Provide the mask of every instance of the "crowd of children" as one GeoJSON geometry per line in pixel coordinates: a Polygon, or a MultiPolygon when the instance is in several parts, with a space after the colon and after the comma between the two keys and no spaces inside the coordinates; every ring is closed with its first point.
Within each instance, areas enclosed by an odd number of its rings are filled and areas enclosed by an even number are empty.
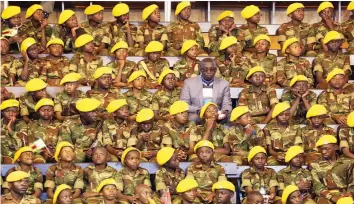
{"type": "Polygon", "coordinates": [[[352,204],[354,195],[354,85],[348,82],[351,72],[349,55],[354,53],[354,2],[350,2],[347,8],[352,14],[348,21],[340,24],[333,20],[334,4],[322,1],[317,11],[322,20],[312,25],[303,22],[305,6],[300,3],[292,3],[285,11],[292,21],[281,25],[277,31],[281,60],[277,62],[277,56],[269,53],[271,41],[266,28],[259,25],[261,16],[259,7],[252,5],[245,7],[240,14],[248,23],[239,27],[234,24],[234,12],[224,11],[218,17],[218,23],[209,29],[209,48],[205,48],[204,39],[198,24],[189,20],[191,15],[191,3],[184,1],[178,4],[175,11],[177,20],[166,27],[160,24],[160,13],[157,5],[153,4],[143,9],[142,18],[145,23],[138,27],[130,23],[128,4],[118,3],[112,10],[115,21],[107,23],[103,22],[103,7],[95,4],[88,6],[84,12],[88,20],[79,25],[74,10],[65,10],[60,14],[58,24],[50,27],[41,5],[35,4],[26,10],[26,20],[22,24],[20,7],[10,6],[2,11],[1,67],[1,164],[17,164],[7,172],[2,173],[1,182],[2,192],[1,203],[94,204],[98,203],[169,204],[208,203],[229,204],[236,194],[236,183],[228,181],[225,170],[218,162],[231,162],[250,166],[242,172],[240,190],[245,204],[273,203],[278,204],[352,204]],[[221,121],[218,104],[206,101],[198,112],[201,122],[188,121],[190,103],[180,100],[180,94],[185,80],[199,75],[201,62],[197,57],[211,55],[217,68],[216,76],[227,81],[231,87],[243,87],[235,108],[221,121]],[[156,163],[159,167],[153,179],[147,169],[140,167],[140,162],[156,163]],[[7,90],[8,86],[24,86],[27,92],[17,98],[7,90]],[[59,86],[63,89],[52,97],[48,92],[48,86],[59,86]],[[51,163],[45,175],[34,164],[51,163]],[[182,56],[173,66],[163,56],[182,56]],[[146,56],[137,63],[127,60],[128,56],[146,56]],[[104,66],[101,56],[113,56],[113,61],[104,66]],[[266,165],[286,165],[279,173],[266,165]],[[119,170],[109,166],[108,162],[121,162],[122,166],[119,170]],[[192,162],[185,171],[179,167],[179,162],[192,162]],[[349,45],[345,54],[340,47],[346,39],[349,45]],[[285,88],[279,100],[275,88],[285,88]],[[324,89],[318,97],[311,88],[324,89]],[[86,93],[77,88],[81,86],[91,86],[86,93]],[[90,166],[83,168],[77,163],[91,162],[90,166]],[[315,57],[312,65],[304,56],[315,57]],[[62,53],[74,53],[70,60],[62,53]],[[333,123],[338,125],[337,131],[330,127],[333,123]],[[38,200],[44,192],[47,200],[38,200]],[[149,88],[157,88],[156,93],[149,92],[149,88]],[[23,57],[15,58],[15,53],[20,53],[23,57]],[[265,124],[264,130],[256,124],[265,124]],[[119,88],[128,89],[123,94],[119,88]],[[43,59],[39,54],[48,54],[43,59]]]}

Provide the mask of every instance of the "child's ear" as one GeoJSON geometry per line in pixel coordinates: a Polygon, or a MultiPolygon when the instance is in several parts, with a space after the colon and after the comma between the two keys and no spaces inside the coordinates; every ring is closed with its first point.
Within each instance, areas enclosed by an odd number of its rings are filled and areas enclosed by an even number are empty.
{"type": "Polygon", "coordinates": [[[289,46],[285,51],[286,54],[289,54],[290,53],[289,46]]]}

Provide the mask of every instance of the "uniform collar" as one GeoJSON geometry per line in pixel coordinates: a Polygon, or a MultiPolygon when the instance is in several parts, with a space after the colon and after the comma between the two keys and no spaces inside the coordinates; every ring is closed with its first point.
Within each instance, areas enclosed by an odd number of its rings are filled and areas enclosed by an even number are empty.
{"type": "Polygon", "coordinates": [[[209,168],[214,168],[216,165],[217,164],[213,161],[211,161],[210,167],[208,167],[204,165],[199,161],[197,163],[196,161],[196,166],[197,168],[205,170],[209,168]]]}
{"type": "MultiPolygon", "coordinates": [[[[254,93],[258,93],[255,89],[254,85],[251,84],[251,86],[250,84],[248,88],[249,92],[254,93]]],[[[262,85],[261,86],[260,92],[258,92],[259,93],[262,92],[266,92],[267,90],[266,84],[265,86],[264,84],[262,85]]]]}

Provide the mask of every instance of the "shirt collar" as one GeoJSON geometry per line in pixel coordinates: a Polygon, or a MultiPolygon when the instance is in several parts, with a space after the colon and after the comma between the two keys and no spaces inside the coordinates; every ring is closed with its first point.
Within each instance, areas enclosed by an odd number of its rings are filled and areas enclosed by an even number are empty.
{"type": "Polygon", "coordinates": [[[203,75],[200,75],[202,82],[203,85],[208,86],[213,86],[214,81],[215,77],[211,80],[209,81],[205,80],[202,76],[203,75]]]}

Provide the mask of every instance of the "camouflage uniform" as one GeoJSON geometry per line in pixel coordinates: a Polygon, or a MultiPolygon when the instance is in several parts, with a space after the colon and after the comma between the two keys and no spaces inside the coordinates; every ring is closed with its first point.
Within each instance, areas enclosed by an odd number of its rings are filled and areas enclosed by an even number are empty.
{"type": "MultiPolygon", "coordinates": [[[[32,95],[31,96],[29,92],[27,92],[20,96],[19,100],[20,106],[20,115],[23,116],[29,116],[30,119],[34,120],[38,120],[39,118],[39,113],[34,110],[35,106],[38,101],[34,101],[32,95]]],[[[45,98],[51,98],[51,97],[47,92],[47,97],[45,98]]]]}
{"type": "Polygon", "coordinates": [[[288,58],[282,58],[278,63],[276,71],[277,79],[278,84],[282,87],[288,87],[290,86],[290,82],[294,76],[299,75],[303,75],[307,77],[308,81],[309,87],[313,87],[314,85],[314,78],[313,76],[311,64],[307,59],[303,58],[299,58],[298,60],[294,61],[288,58]]]}
{"type": "Polygon", "coordinates": [[[234,66],[231,62],[230,66],[229,71],[229,82],[232,82],[233,79],[240,79],[245,80],[245,78],[247,74],[252,67],[250,60],[247,57],[238,55],[236,58],[234,66]]]}
{"type": "MultiPolygon", "coordinates": [[[[128,79],[129,77],[133,72],[137,70],[137,66],[135,62],[133,61],[126,60],[125,65],[122,71],[121,78],[121,82],[126,83],[128,83],[128,79]]],[[[111,78],[115,79],[117,77],[119,69],[119,67],[114,60],[106,65],[108,67],[112,67],[113,69],[113,77],[111,78]]]]}
{"type": "Polygon", "coordinates": [[[41,202],[37,197],[30,195],[24,195],[20,202],[19,202],[13,197],[11,193],[7,193],[9,194],[3,195],[1,197],[1,203],[8,204],[41,204],[41,202]]]}
{"type": "Polygon", "coordinates": [[[131,174],[127,168],[128,167],[124,167],[118,171],[118,175],[116,180],[118,184],[118,189],[123,193],[121,194],[132,196],[135,194],[135,189],[137,185],[143,184],[147,185],[151,187],[150,175],[147,169],[146,169],[139,167],[138,168],[134,173],[134,175],[131,174]]]}
{"type": "MultiPolygon", "coordinates": [[[[111,47],[113,47],[116,43],[120,41],[125,41],[126,43],[128,39],[127,36],[127,25],[123,25],[121,26],[115,21],[109,24],[110,29],[109,33],[111,34],[110,39],[111,37],[111,47]]],[[[137,54],[138,52],[138,56],[142,56],[143,52],[143,50],[139,48],[129,47],[129,48],[128,52],[130,56],[133,56],[137,54]]],[[[131,36],[135,44],[137,41],[136,37],[137,33],[137,27],[133,24],[129,24],[131,36]]]]}
{"type": "Polygon", "coordinates": [[[73,72],[78,73],[81,75],[82,79],[88,79],[91,81],[93,81],[93,76],[96,69],[103,66],[103,62],[100,56],[94,56],[90,62],[86,62],[84,59],[84,54],[80,52],[78,52],[74,54],[74,55],[71,59],[70,63],[69,72],[73,72]]]}
{"type": "Polygon", "coordinates": [[[48,86],[60,86],[60,81],[63,77],[65,75],[69,73],[69,69],[70,63],[69,59],[63,56],[62,55],[59,59],[53,60],[48,56],[44,58],[44,59],[46,63],[45,67],[41,70],[41,73],[40,78],[44,80],[44,81],[48,83],[48,86]]]}
{"type": "Polygon", "coordinates": [[[142,70],[146,72],[147,78],[147,80],[153,83],[157,84],[157,81],[162,71],[166,69],[170,69],[170,66],[168,60],[164,58],[160,58],[155,62],[153,62],[148,59],[140,60],[142,61],[138,62],[138,70],[142,70]],[[147,70],[149,70],[150,74],[146,71],[147,70]],[[151,73],[151,77],[150,75],[151,73]]]}
{"type": "Polygon", "coordinates": [[[250,167],[242,172],[241,179],[241,191],[245,192],[246,188],[247,187],[251,187],[253,191],[260,191],[261,187],[263,186],[266,191],[266,194],[269,195],[270,193],[270,189],[273,187],[278,187],[279,185],[276,179],[276,173],[273,169],[269,168],[264,168],[263,174],[260,174],[254,167],[250,167]]]}
{"type": "Polygon", "coordinates": [[[86,98],[86,94],[80,90],[76,90],[76,98],[72,98],[64,91],[62,91],[56,94],[56,95],[54,98],[54,112],[61,112],[61,115],[64,116],[77,116],[79,115],[79,111],[76,108],[76,102],[81,99],[86,98]]]}
{"type": "MultiPolygon", "coordinates": [[[[41,31],[41,27],[35,28],[33,25],[31,20],[26,20],[18,29],[18,35],[24,39],[30,37],[34,38],[37,42],[41,42],[42,35],[41,31]]],[[[46,25],[45,29],[45,33],[47,42],[49,41],[52,34],[52,28],[50,25],[46,25]]]]}
{"type": "MultiPolygon", "coordinates": [[[[242,25],[238,28],[243,32],[245,43],[244,49],[245,48],[249,48],[253,47],[253,42],[256,37],[261,34],[269,35],[269,33],[266,27],[265,27],[258,25],[257,26],[255,29],[249,29],[247,25],[248,24],[243,24],[245,25],[242,25]]],[[[244,56],[250,56],[252,53],[247,52],[243,52],[244,56]]]]}
{"type": "MultiPolygon", "coordinates": [[[[267,131],[271,134],[268,136],[266,136],[266,144],[270,146],[271,146],[274,151],[279,152],[283,154],[292,146],[297,145],[302,146],[303,144],[301,137],[301,130],[299,125],[295,125],[291,123],[288,126],[284,131],[283,133],[280,129],[280,128],[275,120],[273,120],[269,124],[268,123],[264,129],[265,133],[267,131]]],[[[269,155],[268,160],[268,165],[276,165],[279,163],[278,162],[275,157],[269,155]]]]}
{"type": "Polygon", "coordinates": [[[269,53],[268,52],[266,56],[264,59],[260,60],[258,58],[255,52],[249,57],[252,67],[259,66],[263,68],[264,68],[265,72],[266,78],[264,82],[267,85],[271,83],[276,77],[277,67],[277,56],[273,54],[269,53]]]}
{"type": "Polygon", "coordinates": [[[146,90],[147,89],[142,89],[139,98],[133,95],[133,92],[131,88],[130,90],[125,93],[124,94],[124,95],[126,98],[129,108],[129,114],[132,115],[136,114],[139,111],[144,108],[150,108],[152,100],[152,93],[146,90]]]}
{"type": "MultiPolygon", "coordinates": [[[[307,110],[302,100],[301,99],[297,107],[296,108],[295,112],[292,117],[293,121],[294,119],[295,124],[301,124],[306,123],[306,116],[307,110]]],[[[284,91],[281,97],[282,102],[286,101],[290,102],[291,105],[297,98],[296,96],[292,94],[291,90],[288,88],[289,89],[284,89],[284,91]]],[[[316,104],[317,96],[313,91],[309,90],[309,94],[306,96],[306,100],[310,103],[311,106],[316,104]]]]}
{"type": "Polygon", "coordinates": [[[76,155],[75,162],[83,162],[90,159],[88,155],[87,156],[85,152],[96,146],[101,146],[101,141],[98,139],[103,137],[101,136],[102,132],[102,121],[98,121],[92,124],[88,125],[83,125],[80,118],[76,118],[78,119],[73,119],[64,121],[62,127],[62,133],[60,137],[59,136],[59,141],[67,141],[75,145],[75,151],[76,155]]]}
{"type": "Polygon", "coordinates": [[[148,24],[149,23],[145,23],[137,28],[136,41],[138,43],[143,42],[144,44],[144,49],[150,41],[158,41],[162,43],[164,41],[168,41],[167,31],[166,27],[160,24],[159,24],[154,28],[150,28],[148,24]]]}
{"type": "Polygon", "coordinates": [[[219,56],[215,58],[215,61],[218,68],[215,76],[223,79],[229,81],[231,81],[229,77],[232,64],[231,60],[227,60],[225,54],[220,54],[219,56]]]}
{"type": "Polygon", "coordinates": [[[178,167],[174,172],[168,172],[165,167],[161,167],[161,168],[157,170],[155,179],[156,191],[164,190],[169,189],[170,194],[171,192],[172,200],[173,200],[179,197],[177,193],[176,188],[179,182],[185,178],[185,174],[183,170],[182,169],[178,167]]]}
{"type": "Polygon", "coordinates": [[[152,95],[152,110],[157,111],[159,112],[159,116],[162,116],[169,115],[169,109],[172,104],[180,99],[181,88],[177,87],[170,93],[164,89],[160,89],[152,95]]]}
{"type": "Polygon", "coordinates": [[[323,76],[325,80],[327,76],[334,68],[339,68],[344,70],[345,72],[349,70],[351,74],[352,73],[350,65],[350,59],[349,55],[345,54],[344,54],[339,51],[337,55],[334,57],[329,56],[327,53],[317,55],[314,60],[313,63],[313,72],[316,73],[316,71],[321,72],[323,76]]]}
{"type": "Polygon", "coordinates": [[[16,58],[10,55],[7,55],[5,58],[5,60],[1,62],[0,68],[1,70],[0,77],[1,75],[1,86],[12,86],[15,82],[16,81],[11,82],[10,75],[10,74],[14,74],[12,75],[16,76],[16,70],[13,65],[16,59],[16,58]],[[7,80],[10,82],[8,83],[3,83],[3,80],[7,80]]]}
{"type": "MultiPolygon", "coordinates": [[[[276,96],[276,92],[275,89],[271,88],[267,88],[267,86],[266,85],[262,85],[259,91],[256,91],[254,85],[250,84],[247,88],[244,88],[241,92],[239,96],[238,105],[241,106],[248,106],[249,109],[251,114],[259,113],[263,112],[267,110],[270,111],[273,105],[277,104],[279,101],[276,96]]],[[[257,123],[262,123],[266,116],[256,116],[252,117],[255,121],[257,123]]]]}
{"type": "MultiPolygon", "coordinates": [[[[229,144],[231,148],[231,152],[235,152],[237,150],[241,150],[247,152],[247,156],[249,151],[249,150],[255,146],[261,146],[265,148],[266,148],[266,143],[264,134],[262,130],[257,125],[253,125],[251,126],[255,129],[249,134],[247,133],[245,129],[242,125],[238,124],[237,125],[230,127],[225,137],[225,143],[229,144]]],[[[231,156],[234,162],[239,165],[246,165],[247,163],[246,154],[245,157],[237,156],[231,156]]]]}
{"type": "Polygon", "coordinates": [[[25,63],[24,58],[20,57],[22,58],[18,58],[13,61],[13,67],[16,71],[16,76],[18,79],[16,83],[17,86],[25,86],[26,83],[31,79],[35,78],[39,78],[41,73],[43,69],[46,65],[46,63],[43,58],[37,58],[33,60],[30,60],[28,64],[28,76],[27,80],[23,81],[21,78],[21,76],[25,63]]]}
{"type": "Polygon", "coordinates": [[[199,52],[201,52],[205,45],[203,35],[202,37],[202,32],[198,24],[198,23],[190,21],[183,22],[180,20],[176,20],[178,21],[172,22],[167,26],[168,40],[168,51],[165,56],[177,56],[181,55],[180,50],[175,49],[175,44],[180,44],[182,48],[183,41],[187,40],[194,40],[198,43],[199,47],[199,52]]]}
{"type": "Polygon", "coordinates": [[[317,103],[325,106],[326,107],[328,111],[328,116],[331,118],[326,119],[325,122],[327,124],[335,124],[334,117],[334,116],[339,115],[343,115],[345,116],[350,113],[353,109],[352,105],[353,103],[354,97],[353,92],[349,91],[345,91],[344,87],[342,92],[336,95],[334,94],[333,90],[330,88],[324,91],[319,95],[317,103]]]}
{"type": "MultiPolygon", "coordinates": [[[[216,24],[211,27],[208,32],[209,42],[209,50],[211,51],[211,55],[214,56],[218,56],[219,54],[219,49],[221,42],[224,38],[228,37],[225,32],[220,29],[220,24],[216,24]]],[[[238,51],[242,51],[243,47],[245,43],[244,41],[244,37],[243,33],[240,29],[236,28],[237,29],[232,30],[232,36],[236,37],[238,42],[238,51]]]]}
{"type": "Polygon", "coordinates": [[[118,89],[114,87],[110,87],[107,93],[102,93],[97,89],[92,89],[87,91],[86,94],[88,98],[93,98],[101,102],[101,104],[99,108],[97,109],[101,112],[106,112],[106,108],[111,101],[118,99],[123,99],[124,97],[122,93],[118,89]]]}
{"type": "MultiPolygon", "coordinates": [[[[43,179],[42,172],[36,167],[34,167],[32,166],[29,172],[29,187],[27,188],[26,195],[32,195],[34,194],[36,189],[39,189],[43,191],[43,179]]],[[[15,171],[22,171],[21,167],[19,166],[15,166],[17,167],[13,167],[7,172],[5,177],[6,177],[11,173],[15,171]]],[[[5,181],[2,187],[8,189],[9,189],[9,186],[7,181],[5,181]]]]}
{"type": "MultiPolygon", "coordinates": [[[[57,25],[57,24],[53,26],[52,35],[52,37],[59,38],[64,42],[64,47],[63,52],[66,53],[70,53],[74,52],[74,48],[75,48],[74,44],[75,40],[72,34],[71,30],[67,30],[67,28],[62,25],[57,25]]],[[[78,36],[81,34],[85,33],[85,30],[82,28],[80,28],[76,30],[76,35],[78,36]]]]}
{"type": "MultiPolygon", "coordinates": [[[[339,145],[341,150],[343,150],[343,148],[348,148],[351,153],[354,153],[354,128],[341,128],[339,131],[339,137],[340,141],[339,145]]],[[[342,156],[345,157],[344,153],[342,156]]]]}
{"type": "Polygon", "coordinates": [[[179,74],[179,80],[182,81],[183,81],[188,78],[187,77],[186,75],[187,73],[191,73],[191,74],[190,78],[199,75],[200,60],[198,59],[196,59],[194,63],[191,66],[187,64],[185,57],[183,57],[175,63],[173,67],[173,70],[178,72],[179,74]],[[189,70],[193,70],[192,72],[189,70]]]}
{"type": "MultiPolygon", "coordinates": [[[[323,50],[320,40],[324,38],[329,31],[331,31],[323,21],[321,20],[320,22],[312,24],[311,26],[311,30],[309,31],[311,34],[311,38],[313,34],[314,38],[315,36],[316,42],[314,48],[317,54],[318,54],[324,51],[323,50]]],[[[334,23],[334,30],[338,32],[342,33],[342,29],[339,23],[335,22],[334,23]]]]}
{"type": "Polygon", "coordinates": [[[349,19],[345,22],[341,24],[342,29],[345,36],[348,42],[348,46],[349,45],[347,49],[348,54],[354,54],[354,31],[353,33],[354,27],[354,15],[351,15],[349,19]]]}
{"type": "Polygon", "coordinates": [[[27,125],[24,121],[20,120],[16,121],[14,126],[13,133],[14,134],[10,134],[8,131],[6,123],[5,125],[3,119],[1,119],[1,132],[0,136],[1,140],[1,156],[4,157],[8,157],[13,158],[16,151],[22,147],[29,144],[23,144],[23,142],[22,138],[27,138],[27,132],[28,130],[27,125]]]}
{"type": "Polygon", "coordinates": [[[96,26],[98,27],[94,27],[94,28],[90,26],[89,21],[87,21],[83,23],[82,22],[81,26],[86,32],[86,33],[91,35],[94,39],[94,41],[93,42],[95,47],[99,47],[103,42],[105,44],[105,48],[100,51],[99,55],[109,55],[108,47],[111,43],[110,29],[108,23],[103,23],[96,26]]]}

